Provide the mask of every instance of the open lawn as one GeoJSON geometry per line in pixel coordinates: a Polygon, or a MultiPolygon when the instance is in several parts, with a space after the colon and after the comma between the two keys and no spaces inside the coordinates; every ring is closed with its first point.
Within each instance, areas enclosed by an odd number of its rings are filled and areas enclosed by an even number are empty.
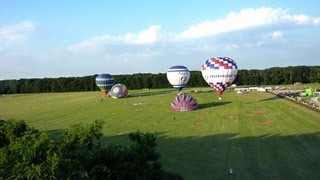
{"type": "Polygon", "coordinates": [[[0,97],[0,119],[9,119],[24,120],[30,125],[38,129],[52,133],[58,133],[68,128],[70,124],[81,123],[90,123],[96,120],[102,120],[106,122],[102,142],[107,142],[127,143],[127,133],[139,130],[143,132],[154,132],[158,134],[158,140],[159,150],[162,156],[161,160],[165,169],[181,175],[186,179],[316,179],[320,179],[320,113],[268,93],[251,92],[246,94],[237,94],[233,92],[225,92],[220,102],[215,93],[189,93],[190,89],[184,90],[198,100],[199,110],[188,112],[173,112],[169,105],[176,95],[173,89],[159,89],[157,90],[148,90],[130,91],[130,97],[121,99],[102,98],[99,92],[58,93],[9,95],[0,97]],[[228,175],[229,168],[233,168],[235,175],[228,175]]]}

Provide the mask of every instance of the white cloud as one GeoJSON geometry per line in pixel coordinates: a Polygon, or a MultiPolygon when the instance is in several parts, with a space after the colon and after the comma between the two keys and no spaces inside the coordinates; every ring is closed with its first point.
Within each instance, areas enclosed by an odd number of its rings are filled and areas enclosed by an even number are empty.
{"type": "Polygon", "coordinates": [[[279,22],[284,24],[286,23],[290,23],[294,25],[304,25],[308,26],[313,25],[318,25],[317,22],[318,21],[320,17],[311,17],[307,15],[302,14],[298,15],[289,15],[287,14],[280,17],[279,18],[279,22]]]}
{"type": "Polygon", "coordinates": [[[157,42],[160,38],[160,34],[159,34],[161,27],[158,25],[152,25],[154,26],[150,26],[148,29],[140,31],[138,34],[128,33],[122,38],[121,37],[118,39],[122,40],[127,43],[140,44],[148,43],[152,43],[157,42]]]}
{"type": "Polygon", "coordinates": [[[129,61],[129,59],[128,58],[124,58],[123,61],[124,63],[125,61],[125,63],[129,61]]]}
{"type": "Polygon", "coordinates": [[[143,57],[148,57],[168,53],[183,54],[192,51],[203,51],[207,52],[219,49],[231,51],[244,47],[248,48],[282,42],[287,42],[282,31],[273,29],[290,27],[290,29],[303,26],[313,26],[320,25],[320,17],[312,17],[302,14],[290,14],[288,10],[279,8],[262,7],[257,9],[252,8],[244,9],[237,12],[231,12],[223,18],[214,20],[209,20],[196,24],[192,25],[188,28],[180,33],[167,32],[161,31],[161,25],[153,25],[138,32],[129,32],[117,36],[109,34],[90,38],[81,42],[74,44],[66,48],[66,52],[77,53],[91,53],[107,55],[127,54],[143,57]],[[227,32],[237,32],[239,33],[226,34],[234,38],[227,38],[222,34],[227,32]],[[208,40],[208,43],[202,43],[202,40],[208,40]]]}
{"type": "Polygon", "coordinates": [[[282,9],[275,9],[263,7],[256,9],[242,9],[239,13],[233,12],[229,13],[225,18],[221,19],[208,21],[190,26],[189,28],[180,34],[176,37],[181,40],[187,39],[191,39],[205,37],[215,35],[226,32],[245,29],[246,28],[273,23],[279,19],[278,17],[285,15],[286,11],[282,9]]]}
{"type": "Polygon", "coordinates": [[[67,51],[72,52],[94,51],[96,51],[100,48],[106,45],[115,44],[147,44],[154,43],[158,41],[160,41],[161,37],[160,33],[161,27],[158,25],[154,25],[144,30],[142,30],[138,33],[137,34],[133,33],[127,33],[122,36],[117,36],[107,35],[94,37],[79,43],[72,45],[67,48],[67,51]]]}
{"type": "Polygon", "coordinates": [[[240,48],[239,47],[239,45],[237,44],[232,43],[234,44],[227,44],[225,47],[225,49],[230,51],[233,50],[240,48]]]}
{"type": "Polygon", "coordinates": [[[7,26],[0,26],[0,68],[0,78],[21,77],[65,76],[86,75],[105,71],[116,74],[121,73],[152,72],[164,72],[172,63],[185,65],[194,70],[199,70],[200,66],[204,59],[213,56],[229,56],[239,60],[239,64],[250,66],[254,68],[269,67],[280,62],[284,57],[283,64],[292,65],[301,63],[301,57],[298,58],[295,52],[299,51],[301,55],[311,57],[306,59],[305,64],[315,64],[314,59],[320,55],[317,49],[319,42],[318,29],[312,26],[320,26],[320,17],[313,17],[302,14],[290,14],[288,10],[263,7],[255,9],[244,9],[238,12],[232,12],[220,19],[212,19],[192,25],[180,32],[166,32],[158,25],[154,25],[136,32],[129,32],[118,35],[106,34],[85,39],[65,48],[40,52],[29,51],[24,46],[13,44],[29,37],[36,29],[35,23],[29,21],[7,26]],[[280,57],[270,61],[270,56],[280,57]],[[312,27],[310,28],[299,28],[301,27],[312,27]],[[259,63],[255,63],[258,58],[259,63]]]}
{"type": "Polygon", "coordinates": [[[317,26],[320,26],[320,16],[319,18],[315,18],[313,21],[313,24],[317,26]]]}
{"type": "Polygon", "coordinates": [[[20,41],[25,39],[34,31],[36,27],[34,23],[30,21],[24,21],[16,24],[5,26],[0,27],[0,42],[13,42],[20,41]]]}
{"type": "Polygon", "coordinates": [[[107,42],[111,41],[115,41],[117,39],[114,37],[112,37],[108,35],[104,35],[106,36],[100,36],[94,37],[84,41],[72,45],[65,49],[69,52],[84,52],[91,51],[89,52],[95,51],[100,47],[104,45],[107,42]]]}
{"type": "MultiPolygon", "coordinates": [[[[278,30],[276,31],[274,31],[260,34],[262,33],[260,32],[252,33],[252,37],[249,37],[252,39],[244,39],[244,41],[239,41],[238,43],[240,44],[236,47],[239,48],[244,48],[248,49],[266,46],[277,46],[283,43],[289,42],[288,41],[285,37],[284,33],[282,31],[278,30]]],[[[233,50],[232,48],[231,50],[233,50]]]]}
{"type": "Polygon", "coordinates": [[[282,32],[280,31],[276,31],[272,32],[272,36],[271,34],[272,39],[279,40],[285,39],[284,38],[284,36],[282,32]]]}
{"type": "Polygon", "coordinates": [[[287,10],[279,8],[275,9],[267,7],[260,7],[262,8],[254,9],[250,8],[248,9],[244,9],[239,12],[232,12],[228,14],[225,18],[216,20],[208,20],[201,23],[192,25],[187,29],[181,33],[177,36],[177,40],[184,40],[193,39],[211,36],[227,32],[230,32],[255,27],[276,24],[282,24],[305,25],[320,25],[320,18],[313,18],[303,14],[297,15],[290,15],[287,10]]]}

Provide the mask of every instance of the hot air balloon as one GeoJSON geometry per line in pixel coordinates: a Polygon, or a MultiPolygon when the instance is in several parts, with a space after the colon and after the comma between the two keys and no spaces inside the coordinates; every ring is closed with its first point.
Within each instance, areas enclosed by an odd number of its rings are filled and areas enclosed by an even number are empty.
{"type": "Polygon", "coordinates": [[[113,79],[112,75],[108,74],[101,74],[97,76],[95,80],[96,82],[96,84],[101,91],[103,95],[107,95],[108,92],[113,85],[114,83],[114,77],[113,79]]]}
{"type": "MultiPolygon", "coordinates": [[[[219,96],[229,87],[234,80],[236,78],[238,69],[236,63],[233,59],[226,57],[213,57],[211,58],[206,60],[203,64],[201,68],[202,75],[205,80],[216,92],[219,96]]],[[[221,99],[220,96],[219,99],[221,99]]]]}
{"type": "Polygon", "coordinates": [[[109,95],[113,98],[119,98],[126,97],[128,95],[128,91],[127,87],[123,84],[115,84],[111,89],[109,93],[109,95]]]}
{"type": "Polygon", "coordinates": [[[167,74],[167,78],[170,84],[176,89],[178,93],[185,87],[188,82],[190,78],[190,72],[186,67],[179,65],[175,66],[174,66],[168,69],[167,74]]]}
{"type": "Polygon", "coordinates": [[[198,106],[196,99],[195,99],[191,96],[185,94],[181,94],[176,97],[171,104],[171,108],[175,111],[182,111],[180,112],[187,111],[191,111],[197,109],[197,104],[198,106]]]}

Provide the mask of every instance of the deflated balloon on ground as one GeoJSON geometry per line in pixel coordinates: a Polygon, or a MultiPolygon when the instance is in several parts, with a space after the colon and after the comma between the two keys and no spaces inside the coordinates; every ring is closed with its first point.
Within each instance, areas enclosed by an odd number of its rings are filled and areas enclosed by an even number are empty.
{"type": "Polygon", "coordinates": [[[128,88],[123,84],[115,84],[111,89],[109,93],[109,95],[113,98],[122,98],[128,96],[128,88]]]}
{"type": "Polygon", "coordinates": [[[180,112],[187,111],[191,111],[197,109],[198,104],[196,100],[192,96],[184,94],[181,94],[176,97],[171,104],[171,108],[175,111],[182,111],[180,112]]]}

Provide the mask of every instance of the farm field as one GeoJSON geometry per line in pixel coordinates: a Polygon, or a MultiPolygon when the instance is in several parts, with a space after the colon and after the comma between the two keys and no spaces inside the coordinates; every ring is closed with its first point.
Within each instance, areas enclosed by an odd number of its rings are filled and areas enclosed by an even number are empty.
{"type": "Polygon", "coordinates": [[[82,123],[91,123],[96,120],[105,120],[103,143],[124,143],[128,142],[127,134],[134,131],[149,132],[157,133],[158,149],[162,156],[161,161],[165,169],[181,175],[186,179],[320,179],[320,113],[309,109],[271,94],[254,92],[239,94],[232,92],[225,92],[220,102],[215,93],[189,93],[191,89],[186,89],[185,92],[197,99],[199,106],[198,110],[190,112],[172,112],[170,104],[176,95],[175,91],[171,89],[159,89],[157,90],[132,90],[129,97],[121,99],[102,98],[100,92],[52,93],[8,95],[0,97],[0,119],[9,119],[24,120],[31,126],[50,133],[58,133],[68,128],[71,124],[82,123]],[[229,168],[233,168],[234,175],[228,175],[229,168]]]}

